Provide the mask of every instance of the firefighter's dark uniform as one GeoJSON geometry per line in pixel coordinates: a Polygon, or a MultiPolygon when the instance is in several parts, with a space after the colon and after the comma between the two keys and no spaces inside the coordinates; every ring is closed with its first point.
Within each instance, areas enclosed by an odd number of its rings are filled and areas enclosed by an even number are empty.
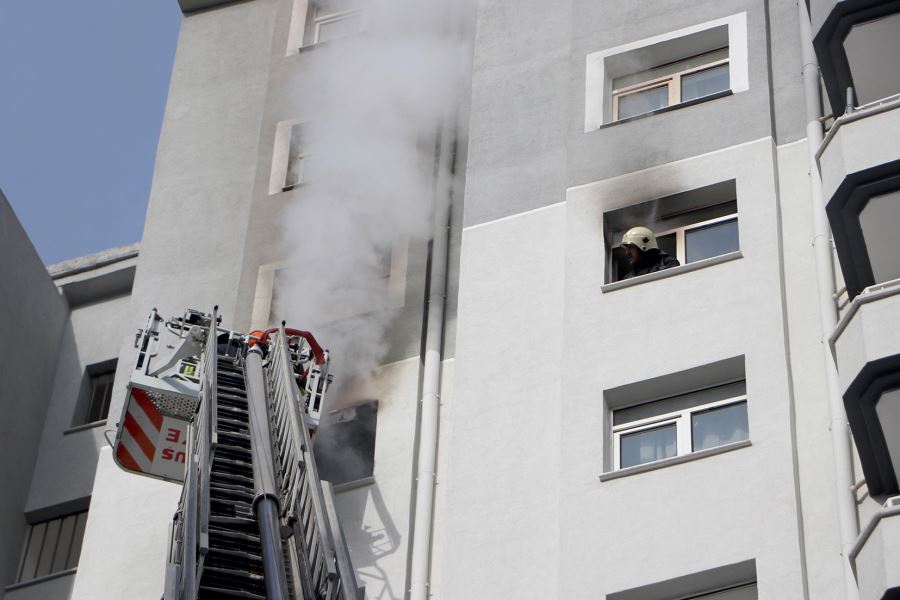
{"type": "Polygon", "coordinates": [[[681,265],[679,261],[664,251],[652,248],[642,252],[640,259],[635,264],[631,265],[631,269],[621,278],[626,279],[678,266],[681,265]]]}

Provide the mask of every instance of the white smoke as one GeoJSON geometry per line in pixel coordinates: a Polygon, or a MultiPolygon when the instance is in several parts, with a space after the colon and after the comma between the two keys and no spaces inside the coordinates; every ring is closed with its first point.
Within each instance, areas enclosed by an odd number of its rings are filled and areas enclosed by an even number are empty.
{"type": "Polygon", "coordinates": [[[332,352],[334,372],[343,380],[366,375],[379,364],[387,349],[383,336],[392,319],[384,268],[395,240],[423,240],[429,238],[434,191],[434,136],[445,120],[456,116],[469,82],[470,53],[463,24],[470,13],[469,0],[366,0],[362,5],[364,27],[359,35],[338,39],[311,49],[313,70],[309,87],[296,92],[303,95],[304,113],[304,183],[295,206],[284,225],[290,275],[277,283],[275,313],[316,332],[332,352]]]}

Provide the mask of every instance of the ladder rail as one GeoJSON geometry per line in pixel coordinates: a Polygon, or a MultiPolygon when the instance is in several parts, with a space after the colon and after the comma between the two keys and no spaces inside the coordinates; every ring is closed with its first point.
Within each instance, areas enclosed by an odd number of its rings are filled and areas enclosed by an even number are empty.
{"type": "Polygon", "coordinates": [[[287,335],[282,324],[270,345],[272,368],[272,404],[278,422],[278,412],[287,412],[290,443],[279,443],[278,447],[294,453],[281,462],[291,469],[283,479],[293,481],[293,487],[286,496],[285,512],[296,516],[294,540],[302,539],[315,589],[328,598],[359,598],[359,592],[349,554],[339,549],[346,549],[346,541],[340,528],[334,528],[313,454],[309,432],[301,410],[304,400],[294,378],[287,335]]]}

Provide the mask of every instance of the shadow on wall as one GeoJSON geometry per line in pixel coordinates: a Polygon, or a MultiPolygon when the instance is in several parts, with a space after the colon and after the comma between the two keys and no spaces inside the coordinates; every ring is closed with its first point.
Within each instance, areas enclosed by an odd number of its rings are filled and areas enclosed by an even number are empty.
{"type": "Polygon", "coordinates": [[[378,482],[367,486],[342,492],[337,497],[342,527],[349,546],[354,567],[366,586],[366,597],[381,600],[403,600],[403,590],[393,590],[388,574],[381,565],[381,560],[397,551],[402,541],[402,536],[396,527],[382,496],[378,482]],[[366,507],[370,507],[368,518],[366,520],[366,507]]]}

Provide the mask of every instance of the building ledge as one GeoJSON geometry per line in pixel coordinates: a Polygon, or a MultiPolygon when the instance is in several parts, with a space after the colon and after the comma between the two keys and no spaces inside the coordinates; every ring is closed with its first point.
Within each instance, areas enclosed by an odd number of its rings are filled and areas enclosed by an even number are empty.
{"type": "Polygon", "coordinates": [[[51,278],[55,280],[109,265],[136,257],[139,252],[139,242],[109,249],[99,252],[71,259],[50,265],[47,268],[51,278]]]}
{"type": "Polygon", "coordinates": [[[604,473],[599,476],[600,481],[604,482],[675,465],[693,461],[720,454],[748,447],[752,445],[751,440],[744,440],[742,441],[695,452],[688,454],[660,460],[610,472],[604,473]]]}
{"type": "Polygon", "coordinates": [[[738,259],[743,257],[742,251],[737,251],[671,268],[628,279],[601,285],[601,292],[606,293],[652,281],[670,277],[738,259]]]}

